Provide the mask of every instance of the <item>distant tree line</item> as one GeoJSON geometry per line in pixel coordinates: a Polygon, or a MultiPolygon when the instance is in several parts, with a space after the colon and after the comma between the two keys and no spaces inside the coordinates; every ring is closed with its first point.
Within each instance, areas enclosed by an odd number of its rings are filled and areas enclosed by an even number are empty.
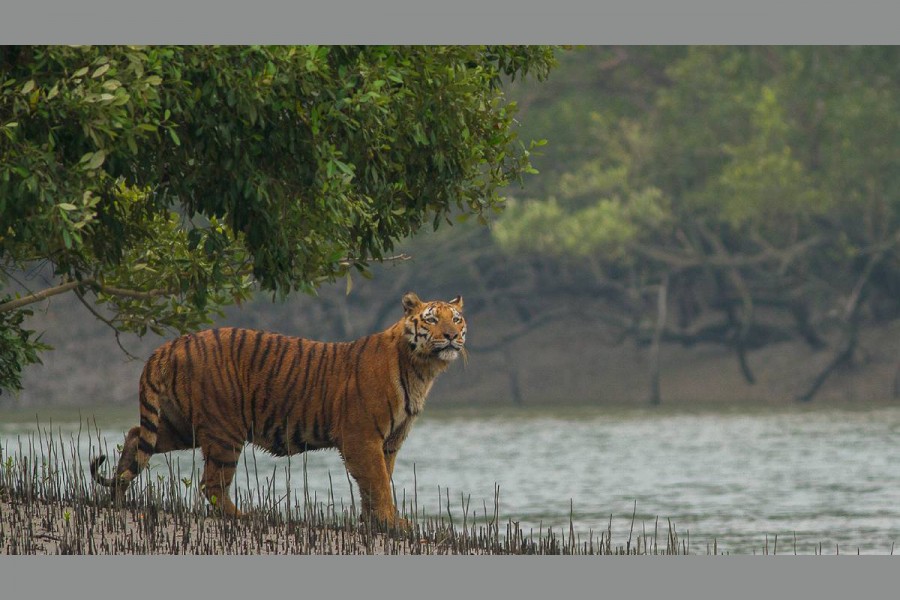
{"type": "MultiPolygon", "coordinates": [[[[648,346],[657,357],[660,342],[719,344],[731,352],[748,383],[755,379],[748,351],[796,338],[833,356],[798,399],[809,401],[834,369],[849,362],[856,348],[861,324],[896,319],[900,313],[900,47],[712,47],[588,48],[565,56],[544,87],[525,85],[514,91],[522,108],[525,134],[551,140],[535,162],[541,173],[495,223],[493,240],[513,260],[528,262],[532,289],[580,300],[589,318],[603,319],[622,336],[648,346]]],[[[659,402],[659,383],[651,396],[659,402]]]]}

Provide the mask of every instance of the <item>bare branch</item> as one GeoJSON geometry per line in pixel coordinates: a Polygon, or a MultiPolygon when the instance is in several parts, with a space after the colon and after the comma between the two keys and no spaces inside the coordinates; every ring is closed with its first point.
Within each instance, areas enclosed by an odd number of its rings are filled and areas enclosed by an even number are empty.
{"type": "MultiPolygon", "coordinates": [[[[408,255],[405,253],[400,253],[400,254],[388,257],[385,257],[377,260],[381,263],[399,261],[404,261],[411,260],[412,256],[408,255]]],[[[355,264],[360,260],[356,258],[349,257],[337,262],[341,266],[351,266],[355,264]]]]}
{"type": "Polygon", "coordinates": [[[97,290],[110,295],[132,298],[142,300],[147,300],[162,296],[174,295],[170,290],[158,289],[143,291],[126,289],[105,285],[96,285],[97,290]]]}
{"type": "Polygon", "coordinates": [[[642,256],[681,270],[707,266],[733,268],[752,266],[774,261],[780,262],[782,270],[801,253],[821,243],[826,239],[822,236],[813,236],[783,249],[767,248],[754,255],[746,256],[731,256],[718,254],[711,256],[694,256],[653,247],[638,243],[633,243],[629,246],[631,250],[642,256]]]}
{"type": "Polygon", "coordinates": [[[137,360],[138,358],[129,352],[123,345],[120,339],[120,331],[112,322],[101,315],[87,302],[81,290],[76,288],[74,291],[77,298],[85,307],[90,312],[98,319],[111,328],[114,332],[117,344],[122,351],[132,360],[137,360]]]}
{"type": "Polygon", "coordinates": [[[83,280],[81,281],[69,281],[60,285],[27,295],[17,299],[0,304],[0,312],[6,312],[20,308],[72,290],[87,285],[95,283],[93,280],[83,280]]]}
{"type": "Polygon", "coordinates": [[[78,281],[69,281],[62,284],[9,301],[0,305],[0,312],[8,312],[49,298],[57,295],[87,287],[92,287],[99,291],[110,295],[145,300],[173,294],[170,290],[158,289],[146,291],[126,289],[100,284],[94,279],[85,279],[78,281]]]}

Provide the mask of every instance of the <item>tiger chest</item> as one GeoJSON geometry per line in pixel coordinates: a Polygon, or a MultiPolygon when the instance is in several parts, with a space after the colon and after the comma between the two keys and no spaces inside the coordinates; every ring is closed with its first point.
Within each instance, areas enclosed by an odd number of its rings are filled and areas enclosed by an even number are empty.
{"type": "Polygon", "coordinates": [[[400,376],[395,383],[395,387],[397,402],[402,413],[406,418],[413,418],[423,410],[427,396],[432,386],[433,381],[424,381],[415,377],[405,377],[400,376]]]}

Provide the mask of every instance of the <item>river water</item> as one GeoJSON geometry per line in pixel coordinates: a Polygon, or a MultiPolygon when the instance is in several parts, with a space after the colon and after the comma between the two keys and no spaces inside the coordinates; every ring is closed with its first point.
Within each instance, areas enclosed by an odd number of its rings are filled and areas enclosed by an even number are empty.
{"type": "MultiPolygon", "coordinates": [[[[413,429],[398,458],[393,481],[398,499],[415,499],[420,515],[449,514],[460,524],[463,513],[480,523],[493,514],[497,497],[501,522],[518,521],[525,530],[569,529],[570,521],[583,541],[611,527],[613,544],[624,545],[630,535],[652,535],[656,527],[663,541],[670,524],[693,553],[706,554],[707,548],[734,554],[773,552],[780,554],[845,553],[890,554],[900,535],[900,406],[845,409],[795,407],[771,410],[733,408],[691,411],[583,408],[556,408],[485,410],[427,410],[413,429]]],[[[334,498],[335,504],[350,506],[351,488],[336,451],[312,452],[302,458],[273,458],[262,452],[243,452],[235,485],[258,490],[260,479],[271,483],[276,494],[284,494],[289,481],[295,497],[303,494],[304,469],[307,493],[320,500],[334,498]]],[[[80,418],[92,423],[77,439],[79,415],[71,412],[0,413],[0,448],[5,456],[21,451],[23,441],[40,429],[77,442],[84,465],[100,444],[113,449],[137,417],[119,410],[95,412],[83,408],[80,418]]],[[[200,457],[181,451],[172,455],[185,475],[200,457]]],[[[171,464],[155,456],[150,467],[157,475],[169,473],[171,464]]]]}

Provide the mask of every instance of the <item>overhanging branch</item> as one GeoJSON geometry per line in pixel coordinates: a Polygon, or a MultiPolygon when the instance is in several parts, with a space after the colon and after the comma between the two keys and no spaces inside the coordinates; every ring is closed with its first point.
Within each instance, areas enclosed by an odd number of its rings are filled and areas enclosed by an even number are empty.
{"type": "Polygon", "coordinates": [[[0,312],[8,312],[51,297],[57,295],[68,292],[72,290],[89,284],[93,280],[84,280],[82,281],[70,281],[60,285],[37,292],[0,304],[0,312]]]}
{"type": "Polygon", "coordinates": [[[127,289],[101,284],[94,279],[84,279],[79,281],[73,280],[0,304],[0,313],[15,310],[34,303],[42,301],[54,296],[74,290],[80,290],[86,287],[90,287],[109,295],[145,300],[163,296],[172,295],[171,291],[163,289],[157,289],[144,291],[127,289]]]}

